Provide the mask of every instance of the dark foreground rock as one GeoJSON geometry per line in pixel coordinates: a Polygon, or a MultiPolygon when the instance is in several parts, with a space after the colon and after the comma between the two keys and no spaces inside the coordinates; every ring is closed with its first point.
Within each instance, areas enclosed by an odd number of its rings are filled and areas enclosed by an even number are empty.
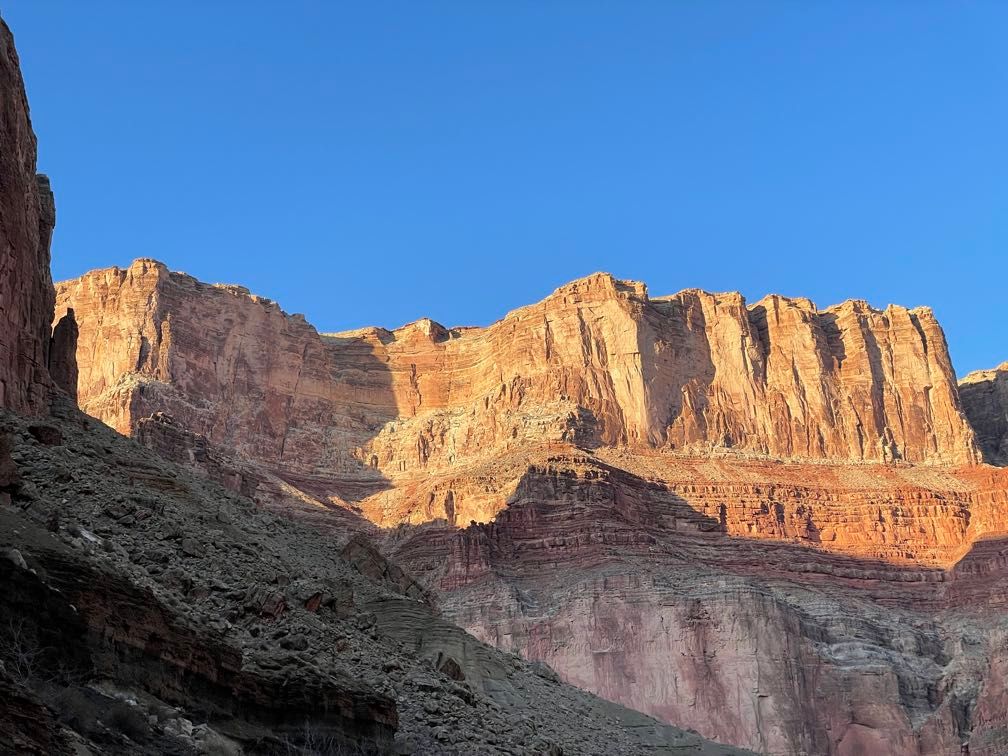
{"type": "Polygon", "coordinates": [[[276,517],[239,493],[167,461],[58,400],[48,424],[60,431],[60,445],[41,442],[22,418],[4,412],[0,420],[19,482],[0,514],[0,613],[11,621],[2,645],[7,695],[0,712],[0,744],[20,743],[24,752],[143,753],[338,753],[342,752],[491,754],[736,753],[558,682],[554,674],[484,644],[438,616],[429,599],[401,569],[382,562],[361,538],[348,549],[306,523],[276,517]]]}
{"type": "Polygon", "coordinates": [[[47,370],[48,353],[55,294],[51,280],[49,243],[55,222],[55,209],[48,178],[36,175],[36,139],[31,126],[28,104],[12,34],[4,22],[0,19],[0,405],[25,413],[44,412],[51,383],[47,370]]]}

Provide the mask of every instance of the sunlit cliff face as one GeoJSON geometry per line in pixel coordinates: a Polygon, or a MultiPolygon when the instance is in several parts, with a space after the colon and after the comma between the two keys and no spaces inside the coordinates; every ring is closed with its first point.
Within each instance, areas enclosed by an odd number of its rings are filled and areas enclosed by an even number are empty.
{"type": "Polygon", "coordinates": [[[322,336],[303,320],[237,286],[209,286],[147,259],[127,268],[96,271],[57,286],[57,317],[73,309],[79,331],[76,352],[80,406],[126,434],[158,411],[216,448],[258,465],[315,502],[351,508],[383,529],[443,520],[454,526],[493,521],[515,495],[528,468],[563,448],[663,484],[640,509],[636,525],[678,528],[697,517],[727,536],[793,542],[809,549],[902,563],[950,566],[986,526],[972,516],[971,484],[955,477],[950,468],[979,461],[973,431],[963,414],[943,334],[927,308],[875,310],[856,300],[820,311],[808,300],[770,296],[749,307],[740,295],[689,290],[670,297],[649,298],[645,286],[599,274],[568,284],[538,304],[516,310],[489,327],[447,329],[425,319],[393,331],[376,328],[322,336]]]}
{"type": "Polygon", "coordinates": [[[238,287],[207,285],[144,259],[127,268],[98,271],[57,286],[57,316],[72,307],[80,330],[76,354],[80,405],[96,417],[274,508],[311,520],[339,540],[348,531],[366,531],[400,564],[438,593],[443,612],[481,639],[549,663],[568,681],[713,738],[770,753],[949,753],[965,738],[982,752],[1004,732],[1001,640],[1008,498],[1005,472],[984,465],[960,399],[942,331],[929,309],[873,308],[856,300],[820,311],[808,300],[770,296],[751,306],[739,295],[691,291],[652,300],[643,286],[600,274],[568,284],[538,304],[516,310],[488,328],[445,328],[425,319],[393,331],[376,328],[321,336],[309,324],[238,287]]]}
{"type": "Polygon", "coordinates": [[[58,285],[57,317],[73,308],[80,331],[77,350],[78,392],[83,407],[125,433],[150,409],[171,410],[187,427],[262,463],[348,484],[355,478],[405,478],[486,460],[491,455],[548,442],[571,442],[583,447],[639,447],[687,453],[729,452],[772,459],[969,464],[980,460],[971,429],[963,416],[943,334],[929,309],[877,311],[856,300],[819,312],[811,302],[772,296],[748,308],[740,295],[692,291],[650,300],[643,286],[599,274],[568,284],[539,304],[517,310],[488,328],[445,329],[426,319],[391,332],[377,328],[320,336],[302,317],[285,315],[276,304],[236,287],[208,286],[153,261],[139,260],[129,268],[98,271],[58,285]]]}

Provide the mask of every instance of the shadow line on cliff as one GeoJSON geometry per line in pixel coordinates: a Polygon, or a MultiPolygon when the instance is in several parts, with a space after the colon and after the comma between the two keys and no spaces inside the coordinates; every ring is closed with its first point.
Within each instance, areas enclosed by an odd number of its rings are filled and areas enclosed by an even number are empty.
{"type": "Polygon", "coordinates": [[[970,595],[979,590],[990,596],[991,580],[1008,581],[1008,537],[993,535],[964,544],[964,553],[946,565],[889,560],[883,557],[867,557],[824,549],[821,527],[809,518],[800,537],[807,542],[795,541],[781,504],[768,501],[759,514],[764,532],[777,533],[776,538],[752,537],[729,532],[725,502],[711,515],[659,482],[649,481],[625,470],[594,461],[587,470],[577,472],[550,464],[529,467],[512,496],[492,521],[457,528],[444,521],[400,526],[386,531],[393,557],[414,573],[448,591],[495,574],[500,579],[513,579],[567,566],[633,564],[635,570],[647,571],[683,567],[709,568],[760,580],[781,580],[823,589],[842,589],[884,605],[955,606],[971,602],[970,595]]]}

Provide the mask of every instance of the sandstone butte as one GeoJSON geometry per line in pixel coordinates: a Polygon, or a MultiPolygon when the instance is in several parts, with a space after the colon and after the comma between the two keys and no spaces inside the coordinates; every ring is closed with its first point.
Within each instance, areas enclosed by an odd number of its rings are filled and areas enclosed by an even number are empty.
{"type": "Polygon", "coordinates": [[[819,310],[809,300],[770,296],[751,306],[739,295],[687,290],[669,297],[649,297],[645,285],[598,274],[565,285],[538,304],[516,310],[487,328],[447,328],[425,319],[392,331],[376,328],[327,335],[241,287],[206,284],[143,259],[57,284],[56,321],[72,311],[78,332],[75,355],[52,358],[76,363],[79,405],[92,416],[216,480],[344,539],[347,532],[365,533],[396,563],[428,587],[445,615],[484,641],[548,664],[571,683],[710,738],[771,754],[953,754],[966,742],[974,755],[1008,753],[1007,471],[981,463],[1002,451],[1004,382],[974,392],[957,386],[942,330],[928,308],[877,310],[858,300],[819,310]]]}

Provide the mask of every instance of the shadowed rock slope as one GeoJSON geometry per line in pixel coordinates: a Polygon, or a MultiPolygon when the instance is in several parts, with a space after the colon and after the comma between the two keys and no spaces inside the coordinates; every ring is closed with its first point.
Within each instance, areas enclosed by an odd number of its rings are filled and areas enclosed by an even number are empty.
{"type": "Polygon", "coordinates": [[[976,432],[977,442],[986,461],[991,464],[1004,466],[1008,464],[1008,361],[993,370],[976,371],[969,374],[959,383],[959,389],[965,413],[976,432]]]}
{"type": "Polygon", "coordinates": [[[441,593],[444,612],[482,639],[549,663],[562,678],[658,717],[767,754],[949,754],[968,741],[973,753],[998,754],[1008,745],[1004,677],[1005,619],[1008,475],[986,468],[949,472],[907,467],[821,467],[588,452],[571,447],[501,462],[476,479],[493,479],[511,495],[493,522],[457,529],[442,523],[392,530],[387,540],[392,557],[441,593]]]}
{"type": "Polygon", "coordinates": [[[0,506],[0,564],[4,586],[3,668],[33,707],[32,732],[16,734],[25,752],[67,753],[79,745],[85,753],[294,752],[320,742],[363,752],[432,753],[728,753],[732,752],[563,684],[545,667],[537,668],[482,643],[439,617],[421,593],[403,587],[400,572],[374,570],[374,556],[338,547],[317,529],[260,511],[250,500],[178,467],[59,401],[40,442],[28,421],[0,412],[0,424],[17,476],[8,504],[0,506]]]}

